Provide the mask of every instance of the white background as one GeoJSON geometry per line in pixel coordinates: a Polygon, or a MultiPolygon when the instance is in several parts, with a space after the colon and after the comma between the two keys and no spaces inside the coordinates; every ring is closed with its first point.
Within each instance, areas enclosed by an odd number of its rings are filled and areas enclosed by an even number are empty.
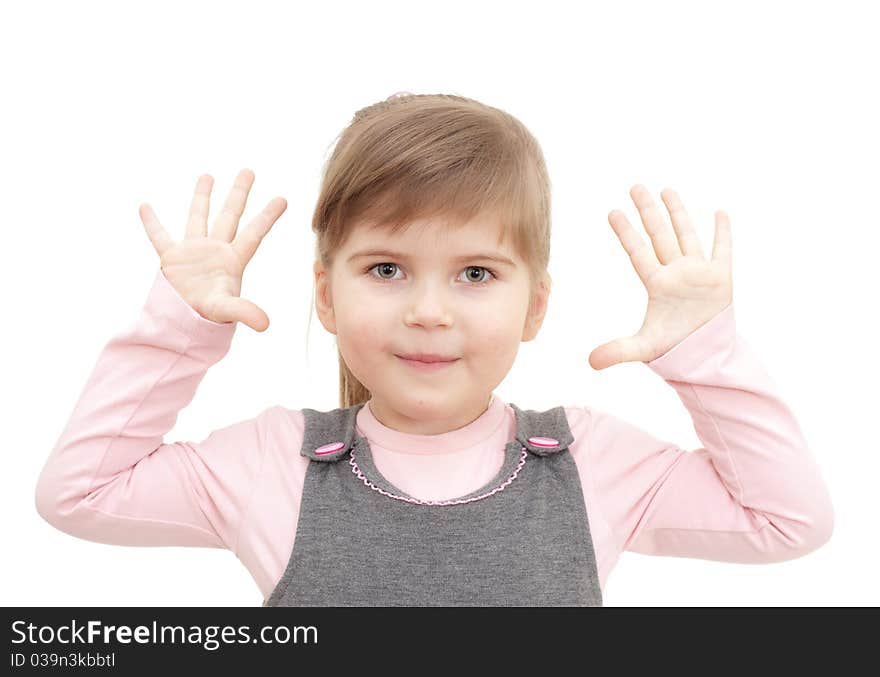
{"type": "Polygon", "coordinates": [[[869,3],[737,2],[514,3],[510,2],[152,2],[41,2],[5,4],[0,21],[2,69],[3,385],[6,439],[0,476],[4,540],[0,600],[5,605],[260,605],[262,598],[251,576],[231,552],[217,549],[112,547],[74,538],[44,523],[34,508],[35,482],[106,342],[137,318],[159,263],[138,216],[138,205],[149,202],[175,239],[181,237],[196,178],[205,171],[215,176],[211,223],[240,168],[251,167],[257,174],[242,225],[278,194],[290,203],[246,270],[242,295],[266,310],[272,325],[264,334],[239,325],[229,354],[210,371],[164,441],[204,439],[211,430],[254,416],[272,404],[327,409],[337,406],[336,344],[311,312],[313,235],[309,226],[322,164],[335,137],[356,110],[401,90],[466,95],[517,115],[542,144],[553,183],[552,299],[541,335],[522,349],[498,395],[533,409],[573,403],[598,406],[689,450],[702,446],[675,391],[642,363],[624,363],[596,373],[586,360],[603,342],[638,331],[647,295],[605,217],[619,207],[646,238],[627,190],[643,182],[657,199],[666,185],[677,190],[695,221],[705,254],[711,252],[715,209],[731,215],[736,327],[758,354],[799,420],[833,495],[836,528],[829,544],[803,558],[778,564],[750,565],[624,553],[608,581],[605,605],[876,605],[878,423],[877,365],[878,135],[877,67],[880,53],[869,3]]]}

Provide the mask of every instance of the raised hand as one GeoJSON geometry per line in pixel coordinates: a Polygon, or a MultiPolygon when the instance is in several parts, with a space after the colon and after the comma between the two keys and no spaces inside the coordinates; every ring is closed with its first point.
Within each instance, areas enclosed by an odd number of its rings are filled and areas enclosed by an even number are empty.
{"type": "Polygon", "coordinates": [[[184,300],[205,319],[220,323],[241,321],[260,333],[269,327],[269,319],[265,312],[253,303],[239,297],[243,272],[263,238],[287,207],[287,201],[281,197],[273,198],[236,238],[236,232],[255,176],[251,169],[243,169],[239,173],[211,233],[207,233],[207,222],[213,178],[206,174],[198,179],[183,240],[175,243],[159,222],[148,203],[140,204],[139,213],[147,234],[160,257],[160,264],[164,275],[184,300]]]}
{"type": "Polygon", "coordinates": [[[648,292],[648,305],[642,326],[635,335],[616,339],[601,345],[592,351],[589,358],[590,365],[598,370],[626,361],[649,362],[665,353],[732,303],[732,276],[730,222],[724,210],[715,212],[715,236],[711,260],[706,260],[691,221],[675,191],[667,188],[660,193],[672,220],[671,227],[643,185],[634,185],[630,192],[653,246],[649,246],[630,224],[624,214],[617,209],[609,213],[608,219],[648,292]]]}

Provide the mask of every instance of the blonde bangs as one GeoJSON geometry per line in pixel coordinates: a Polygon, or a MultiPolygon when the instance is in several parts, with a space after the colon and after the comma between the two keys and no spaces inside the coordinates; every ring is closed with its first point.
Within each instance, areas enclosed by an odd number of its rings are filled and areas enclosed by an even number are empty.
{"type": "Polygon", "coordinates": [[[509,238],[534,280],[548,264],[550,226],[549,181],[540,148],[521,124],[506,113],[466,98],[450,95],[411,95],[373,105],[360,111],[340,137],[325,167],[323,191],[313,216],[313,230],[317,233],[316,254],[328,268],[332,264],[334,252],[343,245],[354,223],[362,223],[396,233],[423,219],[438,219],[450,227],[464,224],[480,216],[494,216],[501,224],[500,244],[509,238]]]}

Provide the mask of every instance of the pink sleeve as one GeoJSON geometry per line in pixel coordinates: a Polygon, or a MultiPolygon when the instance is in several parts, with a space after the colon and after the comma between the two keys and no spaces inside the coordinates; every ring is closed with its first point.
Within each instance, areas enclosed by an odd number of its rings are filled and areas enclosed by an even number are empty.
{"type": "Polygon", "coordinates": [[[215,323],[200,316],[178,294],[159,269],[139,319],[105,345],[67,423],[39,476],[35,497],[37,511],[51,525],[73,536],[102,543],[143,546],[196,546],[235,549],[241,518],[260,469],[267,409],[257,417],[213,432],[202,442],[163,443],[163,435],[173,427],[179,411],[189,403],[206,372],[228,352],[237,323],[215,323]]]}
{"type": "Polygon", "coordinates": [[[833,527],[833,510],[828,490],[796,420],[750,347],[736,332],[732,304],[666,353],[646,364],[674,388],[692,418],[696,434],[704,446],[692,451],[684,450],[606,412],[590,409],[590,470],[601,511],[610,526],[617,551],[746,563],[774,562],[797,558],[816,549],[829,540],[833,527]]]}

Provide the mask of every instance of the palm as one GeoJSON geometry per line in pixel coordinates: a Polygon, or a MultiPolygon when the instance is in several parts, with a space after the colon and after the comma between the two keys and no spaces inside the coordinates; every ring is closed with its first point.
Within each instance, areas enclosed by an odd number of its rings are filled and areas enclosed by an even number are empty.
{"type": "Polygon", "coordinates": [[[703,255],[698,239],[688,216],[674,191],[666,189],[661,194],[673,220],[670,227],[644,187],[637,185],[630,191],[651,240],[651,247],[635,231],[621,212],[616,210],[609,213],[609,220],[648,293],[648,304],[642,326],[636,334],[609,342],[598,347],[590,354],[590,365],[599,370],[620,362],[631,361],[650,362],[666,352],[711,319],[732,302],[731,256],[729,222],[724,212],[716,212],[716,235],[711,259],[707,261],[703,255]]]}
{"type": "Polygon", "coordinates": [[[186,279],[197,280],[209,278],[216,281],[216,285],[233,296],[239,296],[245,262],[240,254],[229,242],[213,237],[195,237],[181,240],[163,252],[160,258],[161,266],[168,276],[186,279]]]}

